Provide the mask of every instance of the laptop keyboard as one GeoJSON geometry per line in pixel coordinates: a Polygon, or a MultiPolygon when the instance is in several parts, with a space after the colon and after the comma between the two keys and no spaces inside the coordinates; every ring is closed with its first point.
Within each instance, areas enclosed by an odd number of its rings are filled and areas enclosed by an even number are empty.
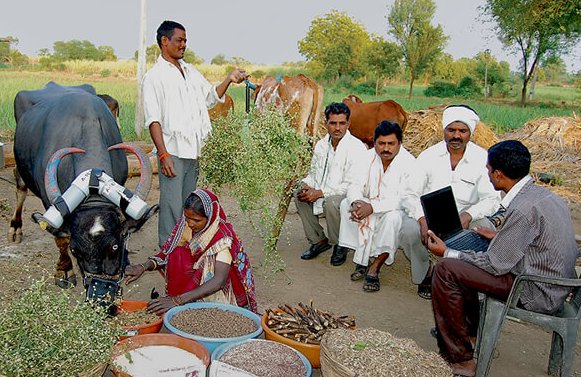
{"type": "Polygon", "coordinates": [[[487,250],[489,243],[488,241],[481,237],[477,233],[471,232],[463,232],[459,237],[455,237],[445,242],[448,247],[457,250],[470,250],[478,252],[482,252],[487,250]]]}

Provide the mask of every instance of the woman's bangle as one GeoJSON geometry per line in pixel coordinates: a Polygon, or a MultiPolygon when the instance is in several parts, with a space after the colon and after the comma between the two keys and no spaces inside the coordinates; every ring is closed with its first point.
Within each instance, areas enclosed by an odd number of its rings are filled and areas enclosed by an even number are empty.
{"type": "Polygon", "coordinates": [[[184,304],[182,300],[181,299],[181,295],[176,295],[178,296],[171,296],[171,299],[176,306],[180,306],[184,304]]]}
{"type": "Polygon", "coordinates": [[[160,161],[167,157],[168,157],[171,155],[166,151],[164,152],[163,153],[159,155],[159,159],[160,161]]]}

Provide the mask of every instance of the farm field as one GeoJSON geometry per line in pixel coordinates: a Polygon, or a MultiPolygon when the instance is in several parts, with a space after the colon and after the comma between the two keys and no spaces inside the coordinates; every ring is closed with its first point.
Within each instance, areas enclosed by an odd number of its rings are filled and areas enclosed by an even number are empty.
{"type": "MultiPolygon", "coordinates": [[[[407,98],[408,85],[404,83],[386,85],[384,93],[378,96],[355,93],[365,101],[392,99],[401,104],[407,112],[411,112],[442,104],[466,103],[473,107],[480,115],[483,121],[499,134],[520,127],[530,120],[545,116],[570,116],[581,107],[581,90],[573,88],[552,87],[536,85],[536,100],[525,108],[516,105],[516,99],[492,99],[488,101],[473,99],[425,97],[423,93],[425,86],[418,85],[414,86],[414,95],[411,99],[407,98]]],[[[9,138],[15,127],[13,112],[13,98],[19,90],[28,90],[42,88],[49,80],[64,85],[77,85],[87,83],[92,84],[99,93],[109,94],[118,100],[121,108],[120,119],[121,128],[124,139],[130,141],[137,139],[134,126],[136,87],[136,79],[121,75],[104,77],[98,74],[87,75],[79,72],[58,72],[18,71],[0,70],[0,131],[4,136],[3,142],[9,138]]],[[[353,92],[351,88],[338,89],[334,86],[325,88],[324,104],[341,100],[353,92]]],[[[233,98],[235,103],[235,111],[244,111],[245,103],[245,89],[243,85],[237,85],[230,88],[228,92],[233,98]]],[[[207,75],[211,81],[219,81],[224,77],[225,66],[217,70],[207,70],[207,75]]],[[[261,72],[272,73],[277,69],[271,68],[261,72]]],[[[145,132],[142,140],[149,140],[149,136],[145,132]]],[[[250,78],[257,84],[261,79],[250,78]]],[[[201,71],[206,72],[202,66],[201,71]]]]}

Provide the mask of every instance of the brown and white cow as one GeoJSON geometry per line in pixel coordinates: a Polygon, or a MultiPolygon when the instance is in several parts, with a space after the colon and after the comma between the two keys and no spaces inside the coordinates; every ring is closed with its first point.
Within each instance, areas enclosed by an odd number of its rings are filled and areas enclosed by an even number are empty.
{"type": "Polygon", "coordinates": [[[278,79],[271,77],[267,77],[263,79],[262,83],[258,85],[254,93],[255,103],[258,111],[263,111],[269,108],[274,108],[288,113],[291,117],[291,125],[301,134],[305,133],[311,136],[315,136],[320,122],[322,112],[323,92],[323,88],[312,79],[302,74],[294,76],[283,76],[278,79]]]}
{"type": "Polygon", "coordinates": [[[231,96],[225,93],[225,100],[223,103],[219,102],[213,107],[208,111],[212,124],[217,118],[221,117],[225,118],[230,111],[234,113],[234,102],[231,96]]]}
{"type": "Polygon", "coordinates": [[[408,119],[407,114],[401,106],[393,100],[379,101],[365,103],[357,96],[351,94],[342,101],[349,107],[351,112],[350,119],[350,132],[369,146],[370,148],[373,147],[374,130],[379,123],[384,120],[388,120],[399,124],[404,131],[408,119]]]}

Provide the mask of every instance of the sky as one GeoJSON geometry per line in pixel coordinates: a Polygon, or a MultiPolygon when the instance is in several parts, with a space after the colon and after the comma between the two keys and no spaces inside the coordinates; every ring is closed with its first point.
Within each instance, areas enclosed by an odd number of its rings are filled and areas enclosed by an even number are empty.
{"type": "MultiPolygon", "coordinates": [[[[236,56],[242,57],[254,63],[274,65],[289,61],[305,60],[298,52],[297,41],[304,38],[313,19],[334,9],[345,12],[372,32],[387,38],[387,14],[394,0],[294,0],[290,1],[264,0],[222,0],[218,1],[172,0],[147,0],[147,20],[146,41],[147,47],[155,42],[155,32],[160,23],[167,19],[179,22],[185,26],[188,39],[188,47],[207,62],[220,53],[228,58],[236,56]]],[[[88,40],[97,46],[105,45],[113,47],[118,58],[132,58],[138,47],[140,27],[140,0],[101,0],[97,1],[73,0],[23,0],[6,2],[0,9],[0,37],[13,36],[19,39],[18,50],[27,55],[37,55],[40,48],[52,49],[54,41],[88,40]]],[[[519,57],[504,49],[492,30],[493,24],[486,22],[480,15],[480,8],[486,0],[435,0],[437,8],[432,24],[441,24],[449,40],[445,51],[457,59],[463,57],[471,57],[488,48],[497,60],[507,60],[513,70],[517,70],[519,57]]],[[[581,42],[570,55],[563,57],[569,72],[581,71],[581,42]]]]}

